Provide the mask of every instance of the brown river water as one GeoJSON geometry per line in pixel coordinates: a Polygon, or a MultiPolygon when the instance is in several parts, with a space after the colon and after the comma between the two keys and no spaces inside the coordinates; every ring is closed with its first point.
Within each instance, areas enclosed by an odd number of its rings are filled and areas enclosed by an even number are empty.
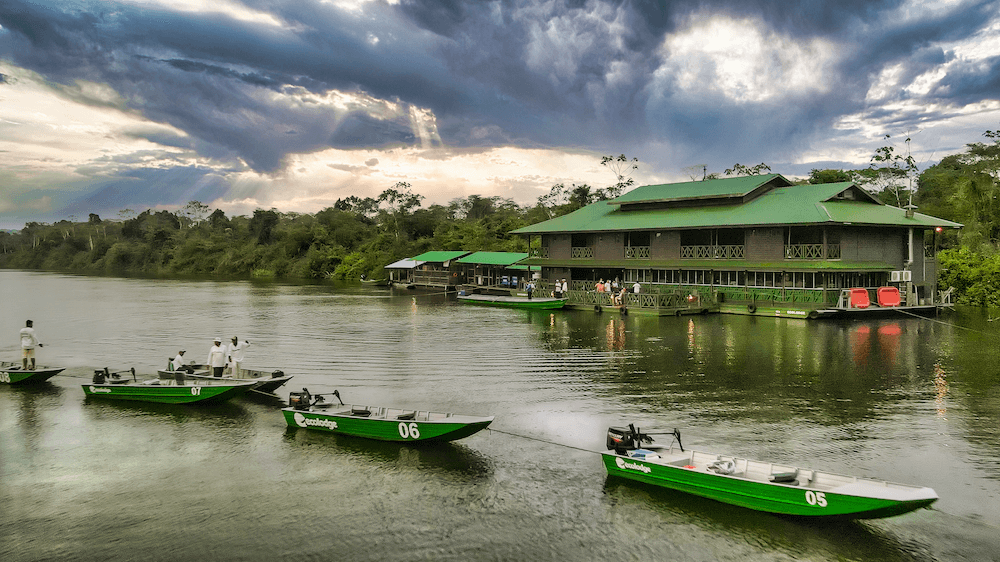
{"type": "Polygon", "coordinates": [[[663,318],[582,311],[524,311],[480,308],[458,303],[453,296],[350,286],[89,277],[0,270],[0,359],[20,360],[18,331],[30,317],[43,344],[38,363],[68,367],[49,384],[33,387],[0,386],[0,562],[55,560],[320,560],[383,561],[440,560],[905,561],[1000,560],[1000,328],[983,309],[961,309],[940,317],[820,321],[713,315],[663,318]],[[686,447],[934,488],[941,499],[931,508],[889,519],[863,522],[817,522],[778,517],[608,477],[600,460],[607,428],[632,422],[647,431],[681,429],[686,447]],[[192,360],[205,361],[214,336],[229,340],[234,334],[251,342],[245,366],[294,375],[279,399],[256,396],[207,407],[110,403],[83,397],[94,368],[128,369],[151,375],[182,348],[192,360]],[[291,389],[339,390],[346,402],[496,416],[492,429],[450,444],[426,446],[388,444],[287,428],[280,411],[291,389]]]}

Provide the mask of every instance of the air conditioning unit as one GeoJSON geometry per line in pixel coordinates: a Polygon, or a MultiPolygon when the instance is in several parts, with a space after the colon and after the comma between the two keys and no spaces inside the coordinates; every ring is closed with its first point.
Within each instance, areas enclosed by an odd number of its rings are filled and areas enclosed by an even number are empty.
{"type": "Polygon", "coordinates": [[[908,270],[904,270],[900,271],[890,271],[890,282],[908,282],[912,280],[912,272],[908,270]]]}

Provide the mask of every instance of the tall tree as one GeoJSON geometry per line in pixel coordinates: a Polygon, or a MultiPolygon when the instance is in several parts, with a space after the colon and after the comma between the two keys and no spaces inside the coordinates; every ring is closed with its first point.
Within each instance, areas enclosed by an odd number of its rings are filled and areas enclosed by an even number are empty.
{"type": "Polygon", "coordinates": [[[377,200],[379,205],[386,215],[386,222],[391,224],[392,230],[397,241],[401,238],[401,219],[412,210],[420,206],[424,196],[412,193],[411,186],[408,182],[398,182],[391,187],[387,189],[380,194],[377,200]]]}
{"type": "MultiPolygon", "coordinates": [[[[904,141],[906,145],[906,156],[896,152],[895,147],[888,145],[879,147],[871,158],[869,168],[858,171],[860,183],[867,189],[875,194],[885,203],[899,207],[903,207],[911,204],[911,182],[917,171],[917,166],[909,150],[911,140],[908,136],[904,141]]],[[[889,140],[892,136],[887,134],[883,140],[889,140]]]]}
{"type": "Polygon", "coordinates": [[[603,197],[610,199],[617,197],[623,193],[634,184],[634,180],[631,176],[634,171],[638,169],[638,158],[628,158],[623,154],[617,157],[611,156],[602,156],[601,165],[608,167],[615,175],[616,179],[616,183],[603,190],[603,197]]]}

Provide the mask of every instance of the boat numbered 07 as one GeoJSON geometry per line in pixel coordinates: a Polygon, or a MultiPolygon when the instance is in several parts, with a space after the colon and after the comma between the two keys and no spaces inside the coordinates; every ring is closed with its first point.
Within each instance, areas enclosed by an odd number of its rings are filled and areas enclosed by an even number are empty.
{"type": "Polygon", "coordinates": [[[282,409],[288,426],[380,440],[403,442],[450,441],[469,436],[487,427],[495,418],[397,408],[351,405],[344,405],[337,390],[327,394],[311,394],[306,388],[303,392],[290,392],[289,407],[282,409]],[[326,400],[324,396],[336,397],[338,403],[326,400]]]}

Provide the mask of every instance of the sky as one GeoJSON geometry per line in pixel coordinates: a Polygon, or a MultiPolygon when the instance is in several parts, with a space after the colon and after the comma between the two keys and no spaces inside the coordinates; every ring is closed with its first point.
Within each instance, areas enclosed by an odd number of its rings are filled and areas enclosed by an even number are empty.
{"type": "Polygon", "coordinates": [[[176,210],[193,199],[232,215],[251,215],[256,208],[312,214],[350,196],[375,197],[398,182],[408,182],[427,206],[473,195],[498,196],[529,206],[558,183],[606,187],[617,182],[613,172],[599,163],[604,154],[638,158],[635,185],[685,181],[740,165],[764,164],[790,178],[806,176],[812,168],[864,168],[880,145],[910,152],[922,170],[1000,127],[1000,3],[995,0],[706,0],[698,1],[490,0],[4,0],[0,5],[0,228],[20,228],[28,221],[86,220],[89,212],[116,219],[127,210],[176,210]]]}

